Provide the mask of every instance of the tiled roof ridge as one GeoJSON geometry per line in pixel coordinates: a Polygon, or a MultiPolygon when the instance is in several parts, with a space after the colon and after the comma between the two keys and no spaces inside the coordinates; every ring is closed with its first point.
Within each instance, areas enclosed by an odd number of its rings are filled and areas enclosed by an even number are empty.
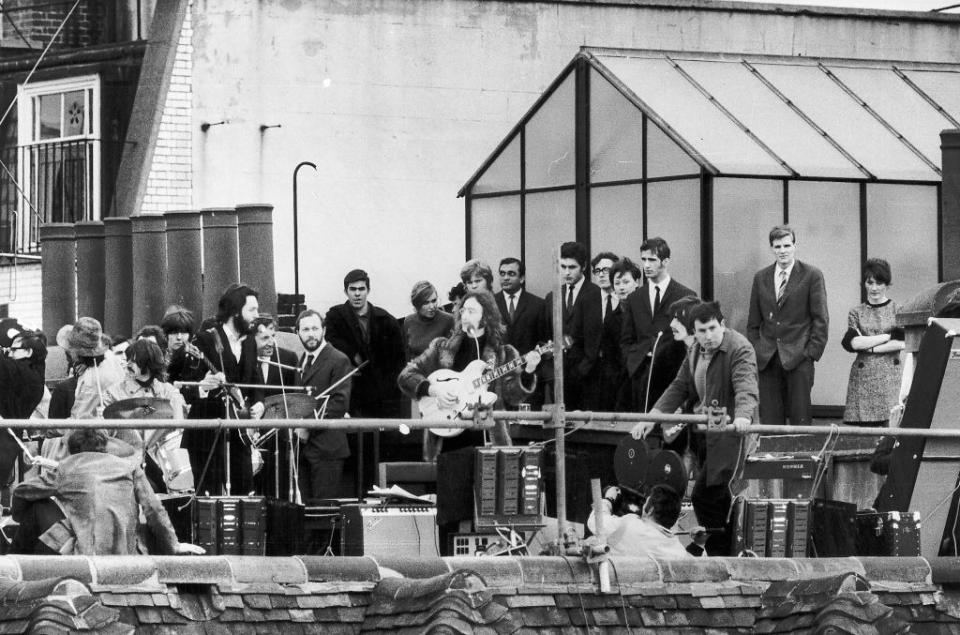
{"type": "MultiPolygon", "coordinates": [[[[170,585],[191,584],[217,585],[222,590],[240,591],[252,585],[270,585],[281,589],[316,583],[376,583],[388,577],[426,578],[466,569],[481,577],[491,589],[555,590],[572,588],[589,589],[597,585],[596,568],[577,558],[547,557],[432,558],[336,557],[308,556],[276,557],[226,556],[21,556],[0,556],[0,578],[25,582],[70,577],[97,589],[120,585],[126,589],[138,587],[143,591],[162,592],[170,585]]],[[[660,587],[676,584],[728,584],[808,579],[853,572],[879,585],[931,585],[933,571],[949,572],[949,565],[920,558],[848,558],[809,559],[721,558],[654,561],[646,558],[610,558],[613,588],[660,587]]]]}

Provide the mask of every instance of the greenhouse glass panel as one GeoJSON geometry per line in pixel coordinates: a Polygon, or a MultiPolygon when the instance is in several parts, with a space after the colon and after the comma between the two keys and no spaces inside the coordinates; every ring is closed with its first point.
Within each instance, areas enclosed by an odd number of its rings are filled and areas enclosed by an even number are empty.
{"type": "Polygon", "coordinates": [[[590,179],[591,183],[632,179],[638,179],[643,176],[642,155],[642,124],[643,116],[640,110],[601,75],[596,70],[590,69],[590,179]]]}
{"type": "Polygon", "coordinates": [[[621,185],[619,186],[595,187],[591,188],[590,213],[591,240],[590,251],[593,255],[603,251],[611,251],[620,256],[627,256],[639,264],[639,248],[643,238],[642,197],[642,185],[621,185]]]}
{"type": "Polygon", "coordinates": [[[736,62],[677,60],[681,67],[686,71],[776,154],[801,175],[840,178],[863,178],[862,172],[750,72],[744,65],[736,62]]]}
{"type": "MultiPolygon", "coordinates": [[[[847,315],[850,309],[860,303],[860,265],[859,183],[839,183],[791,181],[789,189],[789,220],[796,233],[796,259],[814,265],[823,272],[827,293],[830,319],[828,342],[822,360],[815,365],[816,378],[812,393],[813,403],[824,405],[844,405],[848,373],[855,356],[845,352],[840,343],[847,329],[847,315]]],[[[774,262],[771,254],[769,262],[774,262]]]]}
{"type": "Polygon", "coordinates": [[[669,265],[670,274],[683,284],[699,293],[701,277],[700,178],[649,183],[647,193],[648,210],[647,215],[648,224],[647,237],[661,236],[671,248],[671,257],[669,265]]]}
{"type": "Polygon", "coordinates": [[[571,72],[555,91],[549,95],[526,125],[526,188],[573,185],[575,178],[575,141],[574,137],[575,119],[575,73],[571,72]]]}
{"type": "Polygon", "coordinates": [[[920,291],[938,283],[937,219],[938,215],[937,190],[935,186],[887,184],[867,184],[867,257],[882,258],[889,262],[892,270],[893,284],[888,293],[901,305],[920,291]]]}
{"type": "Polygon", "coordinates": [[[890,69],[872,69],[851,67],[831,66],[830,70],[846,85],[932,162],[940,166],[940,131],[954,126],[890,69]]]}
{"type": "Polygon", "coordinates": [[[525,243],[526,255],[527,286],[530,291],[541,296],[552,290],[555,279],[554,252],[560,243],[575,240],[575,192],[571,189],[557,191],[528,194],[525,202],[526,222],[525,243]]]}
{"type": "Polygon", "coordinates": [[[903,70],[904,74],[950,115],[956,120],[960,120],[960,72],[938,71],[925,71],[903,70]]]}
{"type": "Polygon", "coordinates": [[[841,146],[875,176],[882,179],[934,180],[940,178],[888,130],[848,95],[819,68],[804,65],[756,64],[758,71],[841,146]]]}
{"type": "Polygon", "coordinates": [[[486,169],[476,182],[471,193],[475,194],[495,192],[516,191],[520,190],[520,161],[521,137],[519,132],[486,169]]]}
{"type": "Polygon", "coordinates": [[[648,120],[647,129],[647,159],[648,163],[647,178],[653,178],[686,175],[699,175],[700,167],[684,150],[671,139],[655,124],[648,120]]]}
{"type": "Polygon", "coordinates": [[[693,146],[702,156],[722,173],[786,176],[784,169],[664,59],[635,57],[619,57],[599,55],[596,57],[655,113],[667,119],[682,139],[693,146]]]}
{"type": "Polygon", "coordinates": [[[475,199],[471,199],[471,256],[485,261],[494,266],[502,257],[511,256],[520,257],[521,231],[520,197],[516,195],[475,199]]]}
{"type": "Polygon", "coordinates": [[[783,222],[783,182],[779,180],[715,178],[713,186],[713,201],[714,269],[715,299],[720,300],[727,324],[745,335],[753,277],[758,270],[772,263],[772,258],[769,246],[769,230],[783,222]]]}

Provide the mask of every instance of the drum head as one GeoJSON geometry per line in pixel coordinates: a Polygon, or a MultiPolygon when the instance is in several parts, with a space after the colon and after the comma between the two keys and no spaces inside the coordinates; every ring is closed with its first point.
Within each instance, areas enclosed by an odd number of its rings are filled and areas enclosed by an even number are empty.
{"type": "Polygon", "coordinates": [[[686,490],[688,476],[681,457],[675,452],[668,450],[660,450],[652,455],[646,470],[645,481],[648,490],[654,486],[660,484],[669,486],[677,493],[682,496],[686,490]]]}
{"type": "Polygon", "coordinates": [[[315,419],[314,411],[320,407],[318,401],[311,396],[298,392],[284,394],[272,395],[264,399],[264,413],[262,418],[267,419],[315,419]]]}
{"type": "Polygon", "coordinates": [[[642,489],[647,471],[649,461],[646,440],[637,440],[628,435],[617,445],[614,457],[614,474],[620,487],[625,487],[637,491],[642,489]]]}
{"type": "Polygon", "coordinates": [[[111,404],[104,409],[104,419],[173,419],[173,412],[170,402],[166,399],[151,397],[137,397],[120,400],[111,404]]]}

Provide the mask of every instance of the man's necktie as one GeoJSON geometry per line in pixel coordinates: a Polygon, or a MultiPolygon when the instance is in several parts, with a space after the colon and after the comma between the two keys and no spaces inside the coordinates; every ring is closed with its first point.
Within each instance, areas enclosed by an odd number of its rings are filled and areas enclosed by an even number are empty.
{"type": "Polygon", "coordinates": [[[508,319],[511,324],[514,318],[515,310],[515,295],[509,295],[508,308],[508,319]]]}
{"type": "Polygon", "coordinates": [[[565,310],[568,314],[572,311],[574,299],[573,296],[573,285],[567,285],[568,290],[566,298],[566,303],[565,310]]]}
{"type": "Polygon", "coordinates": [[[613,308],[612,307],[612,295],[607,293],[605,306],[603,320],[605,323],[612,313],[613,308]]]}
{"type": "Polygon", "coordinates": [[[301,372],[304,374],[309,370],[315,360],[315,354],[307,354],[305,357],[303,367],[301,372]]]}
{"type": "Polygon", "coordinates": [[[660,292],[660,287],[655,285],[655,296],[653,304],[653,313],[656,314],[659,308],[661,299],[660,292]]]}
{"type": "Polygon", "coordinates": [[[784,269],[779,272],[780,277],[780,281],[778,286],[777,295],[777,301],[778,307],[782,306],[783,298],[784,293],[787,282],[787,273],[784,269]]]}

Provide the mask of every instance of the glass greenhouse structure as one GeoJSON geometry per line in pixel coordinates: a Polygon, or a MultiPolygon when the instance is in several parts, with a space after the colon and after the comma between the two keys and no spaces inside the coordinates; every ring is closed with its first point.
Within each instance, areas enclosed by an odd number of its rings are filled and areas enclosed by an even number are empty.
{"type": "Polygon", "coordinates": [[[847,375],[853,357],[840,347],[849,309],[861,301],[860,269],[867,257],[883,257],[892,264],[894,283],[890,294],[899,304],[942,279],[940,131],[960,127],[960,65],[585,48],[575,57],[462,188],[466,203],[467,254],[495,264],[504,256],[520,256],[527,265],[527,288],[541,296],[551,288],[552,251],[559,242],[575,239],[585,243],[593,254],[605,249],[637,260],[643,238],[660,235],[672,246],[671,275],[706,297],[720,300],[730,326],[744,332],[753,273],[773,261],[766,238],[770,227],[788,221],[797,231],[798,258],[820,267],[825,274],[831,319],[828,349],[818,366],[813,403],[834,413],[844,403],[847,375]]]}

